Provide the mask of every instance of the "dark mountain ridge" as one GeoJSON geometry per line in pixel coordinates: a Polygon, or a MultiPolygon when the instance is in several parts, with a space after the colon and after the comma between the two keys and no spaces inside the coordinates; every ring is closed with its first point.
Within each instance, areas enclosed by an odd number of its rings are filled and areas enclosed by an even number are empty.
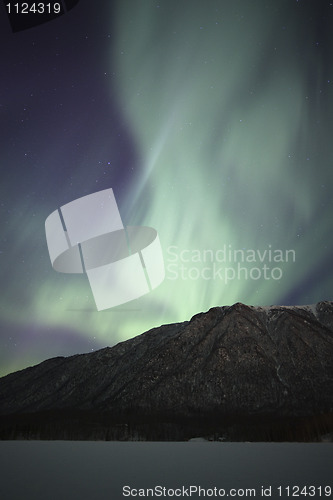
{"type": "Polygon", "coordinates": [[[152,439],[149,429],[157,429],[157,439],[185,439],[194,434],[212,434],[222,439],[250,439],[249,434],[261,436],[259,429],[266,429],[263,440],[275,439],[273,428],[293,428],[295,437],[297,426],[317,429],[310,439],[316,439],[315,435],[332,432],[333,392],[333,302],[320,302],[316,306],[290,307],[277,306],[265,307],[253,307],[238,303],[231,306],[215,307],[204,313],[197,314],[189,321],[157,327],[132,339],[92,353],[51,359],[37,365],[0,378],[0,438],[41,436],[47,422],[58,422],[58,430],[46,438],[61,437],[62,431],[75,427],[82,430],[80,439],[89,438],[81,426],[100,429],[100,439],[152,439]]]}

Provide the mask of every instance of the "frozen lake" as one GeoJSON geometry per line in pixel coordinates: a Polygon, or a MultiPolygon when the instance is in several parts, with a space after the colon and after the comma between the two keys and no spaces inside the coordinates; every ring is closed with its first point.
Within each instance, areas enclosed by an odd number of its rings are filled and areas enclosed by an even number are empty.
{"type": "Polygon", "coordinates": [[[238,490],[238,498],[246,495],[246,489],[253,490],[251,496],[264,497],[261,488],[272,486],[272,498],[288,498],[286,486],[314,486],[316,495],[311,498],[326,498],[324,487],[328,485],[333,486],[333,445],[329,443],[314,444],[264,443],[228,443],[206,442],[165,443],[110,442],[28,441],[2,441],[0,445],[0,465],[1,469],[0,500],[106,499],[115,500],[135,497],[122,494],[131,491],[133,496],[136,492],[138,498],[145,498],[142,493],[151,498],[159,498],[141,489],[161,487],[153,492],[161,493],[159,497],[204,498],[204,490],[196,494],[194,487],[206,488],[206,498],[221,498],[221,492],[232,497],[233,489],[238,490]],[[278,486],[282,486],[282,496],[278,492],[278,486]]]}

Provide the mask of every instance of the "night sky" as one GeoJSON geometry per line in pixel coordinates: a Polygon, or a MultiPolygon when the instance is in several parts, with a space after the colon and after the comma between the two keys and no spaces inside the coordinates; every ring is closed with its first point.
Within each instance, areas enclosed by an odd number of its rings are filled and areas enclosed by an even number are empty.
{"type": "Polygon", "coordinates": [[[252,305],[307,304],[332,299],[333,127],[333,1],[327,0],[134,0],[105,1],[81,0],[76,7],[54,21],[13,34],[3,4],[0,10],[1,68],[0,92],[1,146],[1,211],[0,260],[1,283],[0,376],[51,357],[86,352],[125,340],[161,324],[187,320],[210,307],[241,302],[252,305]],[[86,275],[58,274],[51,266],[45,236],[45,218],[60,206],[82,196],[112,187],[125,225],[149,225],[158,231],[165,260],[166,278],[160,286],[147,295],[119,307],[97,312],[86,275]]]}

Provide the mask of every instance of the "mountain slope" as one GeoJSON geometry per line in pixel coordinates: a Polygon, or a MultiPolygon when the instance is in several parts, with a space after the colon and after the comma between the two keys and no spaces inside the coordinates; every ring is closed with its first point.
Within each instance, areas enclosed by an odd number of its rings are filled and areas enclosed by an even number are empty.
{"type": "Polygon", "coordinates": [[[216,307],[195,316],[188,322],[161,326],[113,347],[91,353],[63,358],[55,358],[0,379],[0,414],[79,411],[105,413],[126,422],[126,418],[153,418],[160,420],[208,418],[219,419],[264,417],[279,418],[313,416],[332,413],[333,409],[333,302],[321,302],[315,306],[293,307],[252,307],[238,303],[232,306],[216,307]]]}

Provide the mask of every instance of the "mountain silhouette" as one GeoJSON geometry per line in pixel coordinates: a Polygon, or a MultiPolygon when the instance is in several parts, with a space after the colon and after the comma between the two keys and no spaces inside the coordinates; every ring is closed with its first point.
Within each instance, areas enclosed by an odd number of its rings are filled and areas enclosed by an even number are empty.
{"type": "Polygon", "coordinates": [[[215,307],[204,313],[197,314],[189,321],[157,327],[134,338],[92,353],[50,359],[37,365],[0,378],[0,439],[75,439],[182,440],[201,436],[207,439],[272,441],[320,441],[324,435],[329,441],[332,435],[333,389],[333,302],[321,302],[312,306],[281,306],[255,307],[237,303],[231,306],[215,307]]]}

